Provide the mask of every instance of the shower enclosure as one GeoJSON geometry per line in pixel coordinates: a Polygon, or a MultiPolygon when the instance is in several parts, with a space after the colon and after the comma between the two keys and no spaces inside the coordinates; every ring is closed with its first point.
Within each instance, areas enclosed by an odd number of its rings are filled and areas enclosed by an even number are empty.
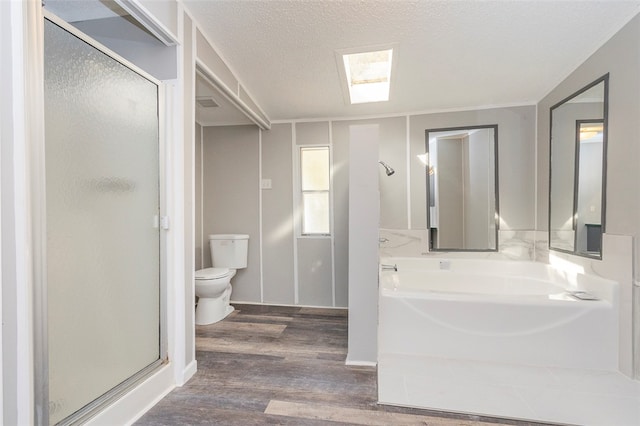
{"type": "Polygon", "coordinates": [[[44,28],[46,215],[46,286],[42,290],[46,308],[41,317],[43,355],[39,402],[42,412],[38,422],[43,424],[70,423],[84,420],[156,368],[166,359],[161,321],[162,313],[160,204],[159,83],[115,56],[97,48],[83,35],[54,17],[47,17],[44,28]]]}

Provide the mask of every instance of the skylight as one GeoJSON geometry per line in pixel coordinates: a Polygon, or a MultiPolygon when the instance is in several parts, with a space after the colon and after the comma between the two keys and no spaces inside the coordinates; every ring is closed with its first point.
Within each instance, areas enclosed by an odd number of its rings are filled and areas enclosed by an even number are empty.
{"type": "Polygon", "coordinates": [[[364,52],[343,55],[343,60],[351,104],[386,101],[389,101],[389,95],[393,49],[376,51],[364,52]]]}

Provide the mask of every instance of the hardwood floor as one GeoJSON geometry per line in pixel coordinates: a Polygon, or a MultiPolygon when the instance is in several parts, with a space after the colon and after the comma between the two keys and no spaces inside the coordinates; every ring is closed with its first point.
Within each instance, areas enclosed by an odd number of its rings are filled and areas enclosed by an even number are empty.
{"type": "Polygon", "coordinates": [[[344,366],[347,348],[347,310],[251,305],[239,304],[230,316],[216,324],[196,327],[196,340],[198,372],[187,384],[174,390],[140,419],[136,425],[201,425],[208,424],[231,425],[322,425],[331,424],[362,425],[429,425],[433,426],[494,425],[527,425],[540,424],[378,405],[376,401],[376,371],[374,367],[344,366]]]}

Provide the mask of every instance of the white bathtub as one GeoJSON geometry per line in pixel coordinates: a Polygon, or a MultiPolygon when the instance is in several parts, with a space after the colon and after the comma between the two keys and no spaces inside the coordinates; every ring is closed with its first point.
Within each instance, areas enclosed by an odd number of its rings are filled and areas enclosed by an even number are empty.
{"type": "Polygon", "coordinates": [[[530,262],[462,259],[386,258],[381,260],[381,264],[397,265],[398,271],[380,270],[379,328],[379,354],[391,353],[423,355],[451,359],[472,360],[555,367],[618,370],[618,284],[612,281],[586,275],[565,273],[542,263],[530,262]],[[569,291],[585,291],[599,300],[581,300],[569,295],[569,291]]]}
{"type": "Polygon", "coordinates": [[[378,333],[378,403],[546,422],[609,426],[640,425],[640,384],[618,372],[618,283],[596,277],[564,272],[542,263],[492,260],[405,258],[383,258],[380,263],[397,265],[398,271],[381,270],[378,333]],[[570,291],[585,291],[599,300],[580,300],[570,295],[570,291]]]}
{"type": "Polygon", "coordinates": [[[565,272],[544,264],[531,262],[458,259],[384,258],[380,263],[397,265],[398,271],[380,270],[378,342],[378,402],[387,404],[546,422],[607,426],[636,426],[640,424],[640,383],[618,372],[618,283],[596,277],[565,272]],[[578,300],[567,291],[586,291],[599,300],[578,300]]]}

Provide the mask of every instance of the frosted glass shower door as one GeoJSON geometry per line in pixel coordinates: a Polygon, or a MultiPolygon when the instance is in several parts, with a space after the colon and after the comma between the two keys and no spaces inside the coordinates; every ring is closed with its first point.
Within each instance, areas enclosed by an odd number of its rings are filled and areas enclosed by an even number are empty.
{"type": "Polygon", "coordinates": [[[156,84],[57,25],[45,20],[45,118],[46,176],[49,409],[49,423],[56,423],[81,409],[160,359],[160,238],[157,220],[159,213],[159,165],[158,88],[156,84]]]}

